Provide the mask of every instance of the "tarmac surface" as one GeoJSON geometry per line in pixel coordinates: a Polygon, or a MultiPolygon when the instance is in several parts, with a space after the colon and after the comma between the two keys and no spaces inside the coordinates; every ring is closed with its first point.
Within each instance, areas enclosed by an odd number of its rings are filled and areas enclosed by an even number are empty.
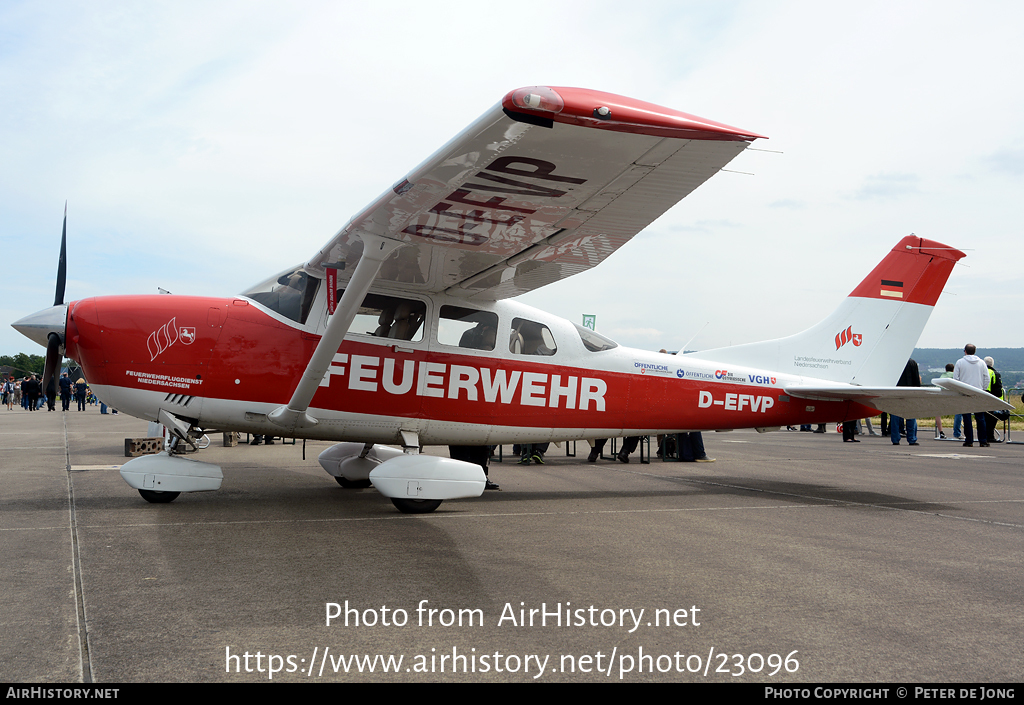
{"type": "Polygon", "coordinates": [[[733,432],[703,435],[714,464],[585,462],[589,446],[580,442],[576,459],[552,445],[546,465],[520,467],[508,455],[489,472],[502,487],[477,499],[445,502],[433,515],[404,516],[376,491],[341,489],[315,460],[328,443],[287,445],[223,447],[218,434],[209,448],[189,457],[222,465],[225,478],[221,491],[182,495],[170,505],[148,504],[119,477],[125,438],[147,436],[145,422],[88,408],[86,412],[0,411],[0,558],[0,680],[26,682],[269,681],[326,681],[829,682],[1019,682],[1024,671],[1024,445],[969,449],[922,434],[918,448],[874,437],[846,445],[839,434],[733,432]],[[343,614],[326,625],[328,603],[339,603],[343,614]]]}

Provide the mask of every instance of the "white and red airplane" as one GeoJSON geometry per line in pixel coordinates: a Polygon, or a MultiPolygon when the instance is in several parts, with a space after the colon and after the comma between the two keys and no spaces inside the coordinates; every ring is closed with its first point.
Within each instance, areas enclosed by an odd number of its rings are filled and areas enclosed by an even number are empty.
{"type": "MultiPolygon", "coordinates": [[[[205,428],[344,442],[322,453],[321,464],[344,486],[374,486],[404,512],[432,512],[443,500],[481,495],[486,481],[479,465],[418,453],[421,445],[493,445],[745,428],[772,430],[787,424],[840,422],[886,411],[905,418],[991,410],[1008,406],[985,392],[949,379],[927,388],[893,388],[955,263],[963,252],[913,235],[900,241],[827,319],[803,333],[777,340],[674,356],[621,347],[602,335],[514,301],[512,297],[594,267],[747,148],[758,134],[621,96],[574,88],[529,87],[514,91],[349,221],[315,256],[235,297],[219,298],[156,295],[95,297],[64,304],[63,241],[55,306],[16,322],[13,327],[47,347],[47,378],[63,354],[79,362],[97,395],[118,410],[166,425],[178,439],[190,441],[205,428]]],[[[168,453],[129,460],[120,474],[150,502],[172,501],[181,492],[218,489],[221,468],[168,453]]]]}

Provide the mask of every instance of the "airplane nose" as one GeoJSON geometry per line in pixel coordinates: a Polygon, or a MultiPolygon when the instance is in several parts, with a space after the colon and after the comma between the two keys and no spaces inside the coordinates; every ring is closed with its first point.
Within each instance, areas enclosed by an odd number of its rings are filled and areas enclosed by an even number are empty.
{"type": "Polygon", "coordinates": [[[67,304],[56,305],[27,316],[13,323],[12,327],[30,339],[44,347],[48,346],[48,338],[51,333],[55,333],[60,336],[62,343],[65,337],[68,306],[67,304]]]}

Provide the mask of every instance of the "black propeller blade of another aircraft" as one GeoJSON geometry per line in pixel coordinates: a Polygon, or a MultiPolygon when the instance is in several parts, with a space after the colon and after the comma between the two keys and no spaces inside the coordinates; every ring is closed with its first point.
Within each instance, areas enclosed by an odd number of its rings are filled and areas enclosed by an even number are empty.
{"type": "Polygon", "coordinates": [[[63,225],[59,260],[58,264],[57,277],[54,305],[62,305],[64,301],[66,282],[66,244],[67,204],[66,202],[63,225]]]}
{"type": "MultiPolygon", "coordinates": [[[[60,335],[52,332],[48,335],[42,385],[43,390],[49,401],[56,392],[56,386],[53,379],[54,370],[58,369],[63,357],[61,350],[62,342],[60,335]]],[[[67,206],[66,202],[63,223],[61,245],[58,266],[54,306],[63,305],[66,285],[66,242],[67,206]]]]}

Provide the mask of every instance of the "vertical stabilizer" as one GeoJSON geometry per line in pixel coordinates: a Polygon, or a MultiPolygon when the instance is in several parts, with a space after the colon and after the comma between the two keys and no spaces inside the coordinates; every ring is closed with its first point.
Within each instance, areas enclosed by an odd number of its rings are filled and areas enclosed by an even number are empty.
{"type": "Polygon", "coordinates": [[[780,339],[692,353],[691,357],[839,382],[868,386],[895,385],[904,368],[956,261],[965,256],[963,252],[937,242],[909,235],[902,239],[830,316],[804,332],[780,339]]]}

